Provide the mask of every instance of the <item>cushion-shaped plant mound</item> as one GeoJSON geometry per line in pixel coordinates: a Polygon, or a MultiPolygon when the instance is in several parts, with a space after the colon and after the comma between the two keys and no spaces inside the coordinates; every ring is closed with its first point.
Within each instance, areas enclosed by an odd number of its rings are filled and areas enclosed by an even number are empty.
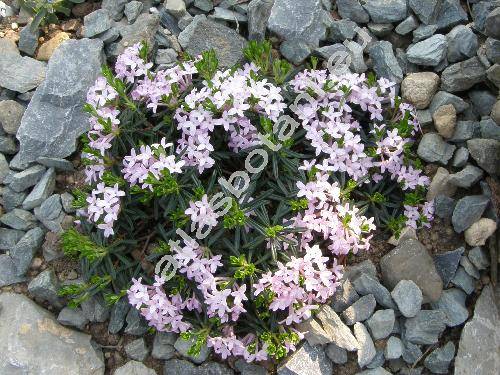
{"type": "Polygon", "coordinates": [[[293,326],[305,320],[333,295],[342,275],[342,266],[349,254],[369,250],[369,241],[377,226],[399,232],[404,226],[421,227],[432,219],[432,203],[425,202],[423,195],[427,181],[412,150],[412,136],[419,130],[412,108],[395,95],[395,84],[382,78],[353,74],[338,77],[325,70],[308,69],[291,77],[289,64],[271,57],[270,43],[251,43],[244,52],[249,63],[223,71],[219,69],[214,51],[156,72],[147,60],[147,46],[130,46],[117,60],[114,75],[108,67],[89,91],[86,109],[90,114],[91,129],[85,137],[82,155],[87,185],[74,193],[80,219],[78,230],[69,230],[62,236],[65,253],[80,257],[87,279],[86,283],[63,288],[62,294],[71,296],[75,305],[101,290],[110,303],[125,295],[155,330],[176,332],[193,341],[191,352],[196,353],[206,343],[223,358],[240,355],[248,361],[284,357],[303,337],[293,326]]]}

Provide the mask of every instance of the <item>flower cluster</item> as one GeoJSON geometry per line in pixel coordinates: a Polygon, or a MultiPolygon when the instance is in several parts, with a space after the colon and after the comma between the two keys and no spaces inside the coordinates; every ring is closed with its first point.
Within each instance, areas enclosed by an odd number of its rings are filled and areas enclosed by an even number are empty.
{"type": "MultiPolygon", "coordinates": [[[[72,233],[71,254],[78,254],[77,239],[85,243],[80,255],[90,261],[88,280],[99,280],[114,302],[124,295],[155,330],[176,332],[192,342],[192,354],[206,344],[223,358],[238,356],[250,361],[282,358],[304,338],[296,325],[310,318],[335,293],[348,255],[368,251],[375,229],[390,229],[397,234],[406,226],[417,228],[430,225],[434,206],[423,198],[428,180],[412,150],[413,138],[419,129],[412,106],[402,103],[392,82],[369,75],[348,74],[340,78],[324,70],[305,70],[284,84],[291,69],[284,61],[272,59],[270,43],[251,43],[244,53],[250,61],[234,69],[218,70],[214,51],[186,59],[174,67],[155,70],[147,60],[148,48],[139,44],[128,48],[117,59],[114,73],[107,67],[88,93],[86,110],[90,115],[90,131],[84,136],[82,157],[87,185],[79,193],[80,234],[72,233]],[[167,256],[174,269],[170,272],[151,272],[167,256]],[[95,241],[99,254],[91,258],[91,249],[95,241]],[[283,117],[296,124],[285,130],[283,117]]],[[[81,289],[80,302],[87,293],[81,289]]]]}

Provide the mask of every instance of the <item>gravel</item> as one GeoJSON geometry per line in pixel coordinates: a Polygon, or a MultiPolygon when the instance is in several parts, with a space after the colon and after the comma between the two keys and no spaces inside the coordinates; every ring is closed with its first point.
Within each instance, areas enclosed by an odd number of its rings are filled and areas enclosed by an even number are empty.
{"type": "Polygon", "coordinates": [[[373,313],[376,305],[376,301],[373,295],[369,294],[360,298],[342,313],[342,316],[347,325],[353,325],[354,323],[364,321],[370,317],[373,313]]]}
{"type": "Polygon", "coordinates": [[[413,281],[409,280],[401,280],[396,286],[391,293],[392,298],[393,298],[398,308],[402,315],[408,318],[414,317],[420,311],[423,298],[422,293],[420,289],[413,281]]]}

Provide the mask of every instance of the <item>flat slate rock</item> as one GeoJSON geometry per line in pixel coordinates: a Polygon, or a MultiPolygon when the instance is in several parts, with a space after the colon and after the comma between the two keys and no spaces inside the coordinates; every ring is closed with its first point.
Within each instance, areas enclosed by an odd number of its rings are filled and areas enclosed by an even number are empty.
{"type": "Polygon", "coordinates": [[[383,280],[386,287],[391,290],[397,285],[400,280],[412,280],[422,291],[424,298],[424,304],[426,301],[435,301],[439,299],[443,288],[443,284],[432,259],[427,250],[420,242],[414,239],[408,239],[399,245],[381,259],[380,263],[383,280]]]}
{"type": "Polygon", "coordinates": [[[230,67],[239,62],[243,59],[243,49],[246,45],[247,41],[234,30],[207,18],[203,15],[199,15],[194,17],[193,21],[179,34],[178,40],[181,46],[191,55],[196,56],[209,49],[214,49],[217,55],[221,67],[230,67]]]}
{"type": "Polygon", "coordinates": [[[0,46],[0,86],[10,90],[22,93],[32,90],[40,85],[44,81],[46,74],[46,64],[30,57],[21,56],[14,43],[6,39],[2,39],[0,46]]]}
{"type": "Polygon", "coordinates": [[[500,334],[499,313],[497,305],[498,289],[496,292],[491,285],[486,285],[476,303],[473,320],[466,323],[462,331],[457,354],[455,361],[455,375],[486,374],[498,374],[500,371],[500,357],[498,354],[500,346],[500,334]]]}
{"type": "Polygon", "coordinates": [[[26,374],[49,375],[83,374],[96,375],[104,374],[104,364],[101,350],[95,348],[91,343],[91,336],[67,328],[60,325],[51,314],[23,295],[12,293],[2,293],[0,297],[0,338],[0,374],[26,374]]]}
{"type": "Polygon", "coordinates": [[[439,254],[434,257],[434,261],[436,269],[442,280],[445,287],[447,287],[449,283],[453,278],[460,262],[461,257],[464,252],[464,247],[458,249],[439,254]]]}
{"type": "Polygon", "coordinates": [[[300,375],[304,374],[327,375],[331,375],[333,370],[332,362],[330,360],[326,355],[323,348],[320,346],[312,346],[305,342],[296,352],[292,353],[286,361],[277,371],[278,375],[300,375]]]}
{"type": "Polygon", "coordinates": [[[36,91],[23,117],[17,136],[20,142],[20,150],[18,156],[22,163],[29,163],[42,156],[64,158],[68,156],[75,151],[77,138],[83,133],[89,129],[88,116],[82,112],[82,108],[86,100],[86,94],[88,89],[94,82],[100,72],[101,66],[104,62],[102,50],[103,46],[102,41],[95,39],[66,40],[54,53],[48,65],[47,78],[36,91]]]}
{"type": "Polygon", "coordinates": [[[275,0],[269,16],[268,25],[268,29],[273,33],[286,40],[292,40],[305,42],[313,47],[319,47],[319,41],[325,37],[326,31],[326,27],[324,22],[324,13],[321,0],[302,0],[298,2],[295,0],[275,0]]]}

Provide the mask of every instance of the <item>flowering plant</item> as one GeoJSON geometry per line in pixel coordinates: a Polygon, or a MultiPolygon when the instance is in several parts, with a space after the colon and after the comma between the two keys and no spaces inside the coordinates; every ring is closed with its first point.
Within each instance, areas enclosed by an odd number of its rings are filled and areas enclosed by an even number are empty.
{"type": "Polygon", "coordinates": [[[75,205],[79,210],[79,230],[71,229],[62,236],[65,252],[79,257],[90,282],[81,287],[66,288],[61,293],[73,296],[73,305],[104,289],[109,302],[125,296],[155,330],[176,332],[192,342],[193,355],[206,343],[221,357],[240,356],[249,361],[284,357],[303,337],[294,325],[307,319],[333,295],[342,275],[342,266],[349,254],[367,250],[376,226],[398,232],[405,226],[420,227],[432,220],[432,204],[424,201],[423,195],[427,181],[412,150],[412,139],[418,129],[413,108],[396,97],[394,83],[368,75],[348,74],[341,77],[316,68],[317,60],[311,60],[312,68],[292,76],[289,63],[271,58],[271,44],[251,42],[245,50],[247,64],[221,71],[213,50],[168,68],[154,70],[145,45],[130,46],[116,61],[115,74],[107,67],[89,91],[86,109],[90,116],[91,130],[84,136],[82,157],[87,186],[75,192],[75,205]],[[157,270],[165,258],[174,269],[169,273],[157,270]]]}

